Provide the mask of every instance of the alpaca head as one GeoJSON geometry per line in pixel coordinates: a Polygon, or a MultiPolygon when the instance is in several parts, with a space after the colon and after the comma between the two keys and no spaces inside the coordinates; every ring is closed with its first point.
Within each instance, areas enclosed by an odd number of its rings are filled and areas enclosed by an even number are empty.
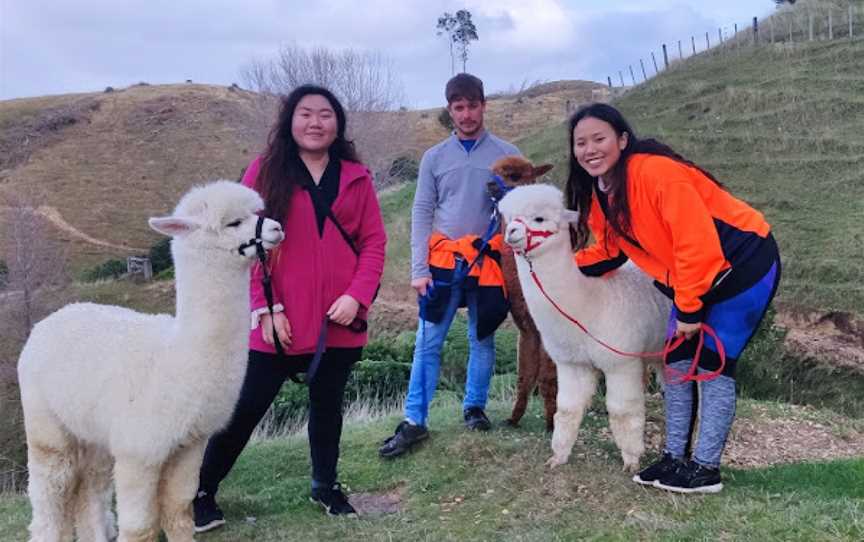
{"type": "MultiPolygon", "coordinates": [[[[540,177],[552,169],[553,165],[547,164],[535,167],[531,162],[521,156],[513,155],[509,155],[498,159],[492,164],[491,169],[492,174],[498,176],[506,187],[512,188],[536,183],[540,177]]],[[[499,184],[491,180],[487,185],[487,189],[489,193],[495,201],[499,201],[503,196],[503,191],[499,184]]]]}
{"type": "MultiPolygon", "coordinates": [[[[212,256],[222,253],[236,259],[250,259],[256,256],[255,246],[246,246],[250,240],[255,240],[258,214],[263,208],[263,201],[256,191],[232,181],[224,180],[193,188],[180,200],[171,217],[151,217],[148,222],[154,230],[172,237],[172,250],[176,256],[177,250],[186,251],[206,250],[212,256]]],[[[284,237],[281,226],[277,221],[264,218],[260,235],[264,248],[268,250],[279,244],[284,237]]]]}
{"type": "Polygon", "coordinates": [[[544,184],[517,187],[509,192],[501,201],[498,206],[505,225],[504,241],[518,254],[535,256],[540,254],[554,245],[565,242],[569,248],[569,224],[578,220],[578,212],[564,208],[562,191],[553,186],[544,184]]]}

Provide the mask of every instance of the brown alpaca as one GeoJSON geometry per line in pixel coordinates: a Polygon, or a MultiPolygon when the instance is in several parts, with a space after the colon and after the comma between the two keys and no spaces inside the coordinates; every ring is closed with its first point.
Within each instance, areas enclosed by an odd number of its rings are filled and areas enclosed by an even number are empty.
{"type": "MultiPolygon", "coordinates": [[[[530,396],[537,386],[544,401],[546,428],[550,432],[553,428],[553,421],[556,410],[557,378],[555,365],[542,346],[540,336],[523,297],[512,250],[507,244],[502,244],[501,266],[507,291],[511,305],[510,312],[519,331],[519,337],[517,354],[518,362],[517,397],[510,417],[505,423],[516,427],[524,414],[530,396]]],[[[506,186],[513,187],[523,185],[534,184],[539,177],[551,169],[553,165],[543,165],[535,168],[527,159],[517,156],[506,156],[497,160],[491,167],[492,172],[500,177],[506,186]]],[[[489,191],[497,201],[503,195],[495,182],[489,184],[489,191]]]]}

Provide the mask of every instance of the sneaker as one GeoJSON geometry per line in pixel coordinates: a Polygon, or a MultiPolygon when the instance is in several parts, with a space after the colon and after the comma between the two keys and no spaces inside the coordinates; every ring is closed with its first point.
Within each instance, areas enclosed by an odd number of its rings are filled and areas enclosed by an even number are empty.
{"type": "Polygon", "coordinates": [[[414,425],[406,421],[402,421],[396,428],[394,435],[385,440],[382,447],[379,450],[379,455],[383,458],[393,458],[403,454],[416,444],[428,438],[429,434],[427,428],[421,425],[414,425]]]}
{"type": "Polygon", "coordinates": [[[321,487],[312,489],[310,499],[311,502],[320,504],[325,510],[328,515],[333,516],[357,517],[356,511],[342,491],[340,483],[336,483],[331,487],[321,487]]]}
{"type": "Polygon", "coordinates": [[[678,468],[684,464],[683,460],[674,458],[670,453],[664,453],[661,460],[647,467],[632,477],[632,480],[639,484],[653,486],[656,481],[675,472],[678,468]]]}
{"type": "Polygon", "coordinates": [[[470,407],[463,412],[464,422],[467,429],[472,430],[487,431],[491,429],[491,423],[482,408],[478,407],[470,407]]]}
{"type": "Polygon", "coordinates": [[[666,490],[679,493],[719,493],[723,488],[719,468],[710,468],[690,460],[674,472],[655,481],[653,486],[666,490]]]}
{"type": "Polygon", "coordinates": [[[205,491],[199,491],[193,501],[194,529],[195,533],[203,533],[217,528],[225,524],[224,514],[216,503],[214,495],[209,494],[205,491]]]}

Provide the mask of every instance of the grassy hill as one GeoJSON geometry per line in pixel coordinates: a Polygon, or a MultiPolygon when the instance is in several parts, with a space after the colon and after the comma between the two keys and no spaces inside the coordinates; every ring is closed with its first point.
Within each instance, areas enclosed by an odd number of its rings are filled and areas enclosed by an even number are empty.
{"type": "MultiPolygon", "coordinates": [[[[113,258],[144,252],[160,238],[146,226],[147,217],[167,212],[191,185],[219,178],[238,179],[251,158],[260,151],[275,112],[259,95],[236,88],[194,84],[142,85],[103,92],[0,101],[0,212],[5,204],[3,195],[24,194],[54,226],[54,235],[68,244],[71,261],[76,270],[113,258]]],[[[489,123],[506,136],[529,133],[566,118],[569,107],[606,95],[597,83],[560,81],[529,89],[519,94],[489,101],[489,123]]],[[[435,110],[400,112],[396,118],[411,125],[410,135],[399,152],[420,158],[421,151],[446,135],[435,110]]]]}
{"type": "MultiPolygon", "coordinates": [[[[775,229],[783,260],[783,281],[778,299],[784,304],[812,309],[843,310],[864,314],[864,159],[864,131],[860,128],[864,112],[864,39],[713,51],[688,60],[631,90],[615,101],[641,137],[657,137],[715,174],[731,191],[764,212],[775,229]]],[[[521,144],[524,151],[535,161],[556,163],[556,168],[549,174],[560,183],[566,178],[567,137],[565,125],[558,125],[521,144]]]]}

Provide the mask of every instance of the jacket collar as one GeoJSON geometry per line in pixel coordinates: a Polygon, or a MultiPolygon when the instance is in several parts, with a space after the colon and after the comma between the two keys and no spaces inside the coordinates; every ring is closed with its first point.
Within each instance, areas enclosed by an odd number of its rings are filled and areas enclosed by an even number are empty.
{"type": "Polygon", "coordinates": [[[371,177],[371,173],[366,166],[360,163],[346,160],[341,160],[340,184],[342,185],[356,181],[365,177],[371,177]]]}

